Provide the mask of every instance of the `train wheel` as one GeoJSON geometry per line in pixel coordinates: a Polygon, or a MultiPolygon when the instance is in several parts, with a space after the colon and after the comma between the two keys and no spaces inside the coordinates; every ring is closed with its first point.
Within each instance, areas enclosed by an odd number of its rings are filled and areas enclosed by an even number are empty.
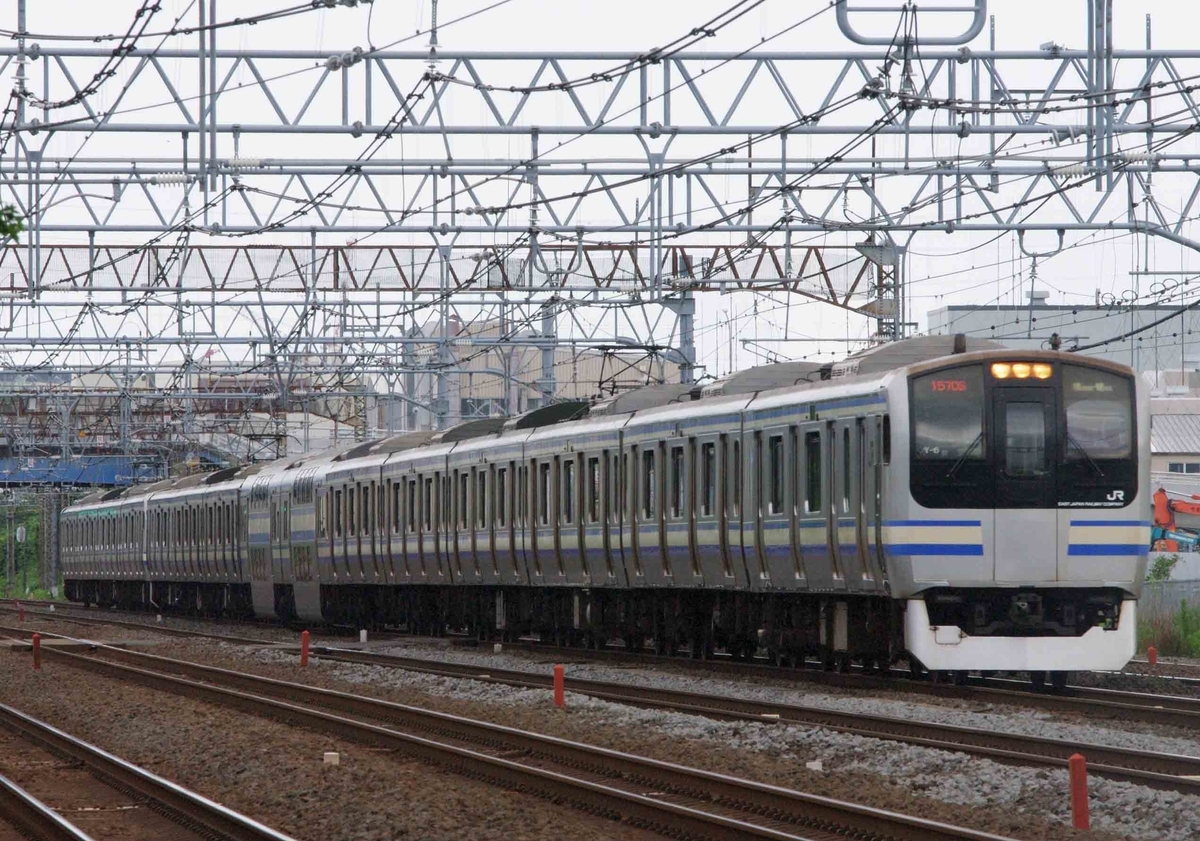
{"type": "Polygon", "coordinates": [[[1030,679],[1032,686],[1035,691],[1044,691],[1046,680],[1046,672],[1042,671],[1034,671],[1030,673],[1030,679]]]}
{"type": "Polygon", "coordinates": [[[953,681],[956,686],[966,686],[969,681],[969,672],[965,670],[958,670],[953,672],[953,681]]]}
{"type": "Polygon", "coordinates": [[[1062,691],[1066,689],[1070,672],[1062,671],[1055,671],[1050,673],[1052,688],[1057,691],[1062,691]]]}

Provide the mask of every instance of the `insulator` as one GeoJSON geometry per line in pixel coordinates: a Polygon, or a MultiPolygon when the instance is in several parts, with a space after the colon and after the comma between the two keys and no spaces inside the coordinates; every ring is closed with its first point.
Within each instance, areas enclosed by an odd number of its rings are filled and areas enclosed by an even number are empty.
{"type": "Polygon", "coordinates": [[[161,173],[150,177],[150,183],[156,185],[184,185],[190,183],[194,179],[191,175],[181,172],[171,172],[167,173],[161,173]]]}
{"type": "Polygon", "coordinates": [[[1128,163],[1143,162],[1153,162],[1157,160],[1157,154],[1143,150],[1132,150],[1120,153],[1120,157],[1123,161],[1128,163]]]}
{"type": "Polygon", "coordinates": [[[1082,163],[1068,165],[1055,169],[1054,173],[1062,177],[1080,177],[1088,175],[1087,165],[1082,163]]]}
{"type": "Polygon", "coordinates": [[[236,157],[228,160],[227,166],[232,169],[254,169],[263,167],[263,159],[253,158],[236,157]]]}

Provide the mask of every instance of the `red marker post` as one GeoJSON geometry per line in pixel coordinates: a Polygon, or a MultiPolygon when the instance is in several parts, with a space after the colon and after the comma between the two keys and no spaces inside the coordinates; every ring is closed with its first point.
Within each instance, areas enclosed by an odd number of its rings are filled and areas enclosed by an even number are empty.
{"type": "Polygon", "coordinates": [[[1157,665],[1157,650],[1155,646],[1150,646],[1147,651],[1147,655],[1149,663],[1152,667],[1157,665]]]}
{"type": "Polygon", "coordinates": [[[33,658],[33,666],[34,670],[40,670],[41,666],[41,641],[40,634],[34,633],[31,638],[33,658]]]}
{"type": "Polygon", "coordinates": [[[310,633],[308,630],[304,630],[301,635],[300,667],[305,667],[308,665],[310,641],[310,633]]]}
{"type": "Polygon", "coordinates": [[[565,705],[564,668],[562,665],[554,665],[554,702],[555,706],[561,708],[565,705]]]}
{"type": "Polygon", "coordinates": [[[1086,758],[1080,754],[1074,754],[1069,759],[1070,799],[1073,828],[1087,831],[1090,827],[1086,758]]]}

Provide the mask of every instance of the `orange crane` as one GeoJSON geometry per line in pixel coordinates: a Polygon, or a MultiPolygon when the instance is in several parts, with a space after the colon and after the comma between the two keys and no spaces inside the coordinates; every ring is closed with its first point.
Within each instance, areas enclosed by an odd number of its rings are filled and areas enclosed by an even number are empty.
{"type": "Polygon", "coordinates": [[[1178,552],[1182,545],[1194,548],[1200,545],[1200,535],[1190,530],[1181,528],[1176,525],[1176,513],[1182,513],[1200,517],[1200,495],[1193,494],[1189,497],[1174,498],[1164,489],[1160,487],[1153,495],[1154,521],[1152,528],[1152,548],[1157,551],[1178,552]]]}

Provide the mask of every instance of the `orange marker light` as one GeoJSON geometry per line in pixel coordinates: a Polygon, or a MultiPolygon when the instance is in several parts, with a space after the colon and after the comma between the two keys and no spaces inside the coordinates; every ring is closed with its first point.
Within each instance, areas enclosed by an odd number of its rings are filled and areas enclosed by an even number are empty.
{"type": "Polygon", "coordinates": [[[1013,375],[1019,379],[1028,379],[1032,372],[1032,366],[1028,363],[1014,363],[1012,366],[1013,375]]]}
{"type": "Polygon", "coordinates": [[[991,367],[992,376],[998,379],[1005,379],[1011,376],[1012,370],[1012,366],[1008,363],[993,363],[991,367]]]}
{"type": "Polygon", "coordinates": [[[1043,380],[1048,379],[1052,376],[1052,365],[1044,363],[1033,363],[1033,372],[1035,378],[1043,380]]]}

